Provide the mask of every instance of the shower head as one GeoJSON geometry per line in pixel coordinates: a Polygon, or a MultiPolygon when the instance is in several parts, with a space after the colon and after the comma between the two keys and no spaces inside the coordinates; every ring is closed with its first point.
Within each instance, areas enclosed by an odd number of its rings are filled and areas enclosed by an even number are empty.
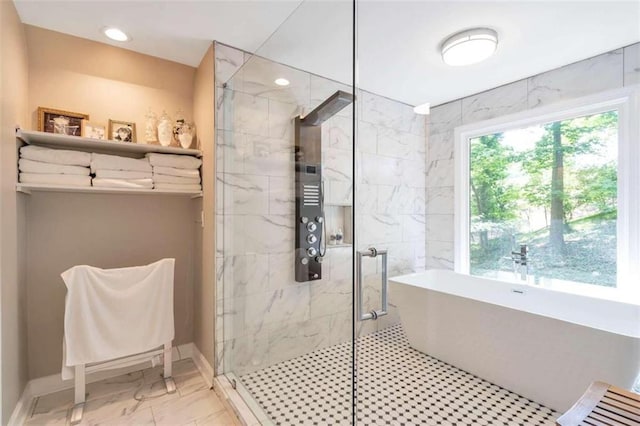
{"type": "Polygon", "coordinates": [[[317,107],[303,118],[301,119],[301,123],[307,126],[318,126],[348,105],[353,102],[353,95],[349,93],[339,90],[323,102],[317,107]]]}

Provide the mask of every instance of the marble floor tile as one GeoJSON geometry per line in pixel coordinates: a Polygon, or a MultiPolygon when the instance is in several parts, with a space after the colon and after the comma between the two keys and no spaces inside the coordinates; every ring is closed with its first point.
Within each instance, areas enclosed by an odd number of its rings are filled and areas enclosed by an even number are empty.
{"type": "Polygon", "coordinates": [[[105,420],[99,419],[89,422],[82,421],[79,425],[96,426],[138,426],[155,425],[155,423],[151,409],[151,408],[137,410],[134,414],[123,417],[116,417],[112,419],[107,419],[105,420]]]}
{"type": "Polygon", "coordinates": [[[144,382],[143,374],[141,370],[133,373],[126,374],[92,383],[87,384],[86,389],[86,400],[92,400],[102,398],[111,395],[120,393],[127,390],[141,386],[144,382]]]}
{"type": "MultiPolygon", "coordinates": [[[[172,368],[172,376],[175,377],[183,375],[188,375],[198,371],[197,368],[191,359],[185,359],[174,362],[172,368]]],[[[164,367],[161,365],[155,366],[157,367],[148,368],[142,371],[145,381],[154,380],[154,381],[162,376],[164,367]]]]}
{"type": "MultiPolygon", "coordinates": [[[[172,425],[191,426],[214,425],[238,425],[234,414],[227,411],[221,400],[209,387],[191,359],[173,362],[173,375],[178,390],[173,394],[167,394],[162,374],[162,366],[95,382],[87,386],[87,400],[81,425],[172,425]]],[[[68,425],[70,412],[73,404],[73,388],[35,398],[32,402],[31,414],[24,425],[68,425]]]]}
{"type": "Polygon", "coordinates": [[[35,398],[35,402],[31,416],[33,418],[54,413],[70,408],[73,404],[74,393],[73,389],[66,390],[46,395],[35,398]]]}
{"type": "Polygon", "coordinates": [[[193,393],[185,397],[178,399],[175,403],[153,407],[152,409],[156,425],[160,425],[173,426],[177,424],[183,424],[204,419],[211,415],[226,410],[223,404],[212,390],[205,390],[193,393]]]}
{"type": "Polygon", "coordinates": [[[44,413],[34,414],[25,422],[25,425],[31,426],[40,425],[49,425],[54,426],[61,425],[65,425],[69,422],[67,418],[70,408],[70,404],[68,407],[62,406],[56,409],[52,409],[49,411],[44,413]]]}
{"type": "Polygon", "coordinates": [[[187,375],[179,376],[175,377],[176,386],[181,397],[184,397],[192,393],[209,389],[209,386],[204,382],[201,373],[197,372],[191,375],[187,375]]]}
{"type": "Polygon", "coordinates": [[[241,424],[236,420],[234,416],[230,415],[227,411],[220,411],[199,419],[193,423],[197,426],[240,426],[241,424]]]}
{"type": "Polygon", "coordinates": [[[102,419],[111,419],[115,422],[123,422],[130,416],[136,414],[142,402],[136,400],[134,397],[135,390],[132,389],[127,391],[86,402],[81,425],[88,425],[94,424],[102,419]]]}
{"type": "MultiPolygon", "coordinates": [[[[155,381],[145,382],[143,386],[136,388],[132,397],[141,401],[140,407],[146,408],[158,405],[170,403],[180,398],[179,390],[172,394],[167,394],[166,386],[163,379],[161,378],[155,381]]],[[[176,386],[177,384],[177,377],[176,380],[176,386]]]]}

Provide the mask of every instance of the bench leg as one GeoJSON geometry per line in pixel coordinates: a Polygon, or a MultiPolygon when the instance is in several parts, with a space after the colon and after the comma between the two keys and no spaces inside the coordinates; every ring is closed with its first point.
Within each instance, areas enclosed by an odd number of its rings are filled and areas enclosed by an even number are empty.
{"type": "Polygon", "coordinates": [[[164,366],[164,372],[163,376],[166,388],[167,389],[167,393],[171,394],[176,392],[176,385],[174,380],[172,377],[172,349],[171,342],[169,342],[164,345],[164,354],[163,358],[164,366]]]}
{"type": "Polygon", "coordinates": [[[74,405],[72,409],[71,415],[70,422],[73,425],[78,423],[82,420],[85,403],[85,388],[86,384],[85,369],[85,365],[75,365],[75,386],[74,405]]]}

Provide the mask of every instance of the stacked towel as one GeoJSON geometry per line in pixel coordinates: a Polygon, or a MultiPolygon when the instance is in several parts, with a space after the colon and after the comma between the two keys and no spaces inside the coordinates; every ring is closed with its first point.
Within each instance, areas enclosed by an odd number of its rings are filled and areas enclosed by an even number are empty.
{"type": "Polygon", "coordinates": [[[201,179],[199,169],[202,163],[200,159],[190,156],[153,153],[148,153],[146,156],[153,169],[153,176],[154,188],[161,190],[166,190],[183,191],[187,192],[192,191],[201,191],[201,179]]]}
{"type": "Polygon", "coordinates": [[[91,186],[90,170],[88,167],[91,161],[91,154],[83,152],[44,148],[39,146],[27,145],[20,148],[20,157],[18,165],[20,173],[19,176],[19,181],[23,183],[46,184],[72,186],[91,186]]]}
{"type": "Polygon", "coordinates": [[[140,189],[153,189],[152,168],[147,159],[136,159],[111,155],[92,153],[90,165],[91,171],[95,176],[93,180],[93,187],[100,187],[140,189]]]}

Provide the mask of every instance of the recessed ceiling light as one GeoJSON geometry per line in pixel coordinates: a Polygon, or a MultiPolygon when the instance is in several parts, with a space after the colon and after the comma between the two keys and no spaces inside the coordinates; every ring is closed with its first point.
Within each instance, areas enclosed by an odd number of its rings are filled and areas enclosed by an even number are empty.
{"type": "Polygon", "coordinates": [[[289,80],[288,80],[284,78],[278,78],[274,81],[276,85],[283,86],[287,86],[290,84],[289,80]]]}
{"type": "Polygon", "coordinates": [[[103,29],[103,33],[109,38],[112,40],[121,42],[130,40],[130,38],[126,33],[119,29],[114,27],[107,27],[103,29]]]}
{"type": "Polygon", "coordinates": [[[413,108],[414,112],[417,114],[424,115],[428,115],[430,112],[430,103],[423,103],[425,104],[418,105],[413,108]]]}
{"type": "Polygon", "coordinates": [[[453,66],[460,66],[474,64],[482,61],[492,56],[497,47],[498,39],[496,31],[488,28],[476,28],[457,33],[446,39],[441,46],[441,50],[443,61],[447,64],[453,66]]]}

